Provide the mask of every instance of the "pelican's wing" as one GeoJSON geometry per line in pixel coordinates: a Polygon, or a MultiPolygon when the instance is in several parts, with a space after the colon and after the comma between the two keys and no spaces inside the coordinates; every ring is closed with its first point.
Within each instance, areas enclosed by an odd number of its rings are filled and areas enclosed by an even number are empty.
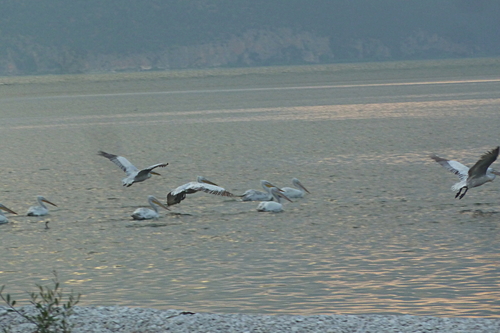
{"type": "Polygon", "coordinates": [[[471,176],[483,175],[487,173],[486,172],[488,168],[497,158],[499,153],[500,147],[496,147],[496,148],[482,155],[480,159],[471,167],[468,173],[471,176]]]}
{"type": "Polygon", "coordinates": [[[235,195],[221,187],[205,183],[195,182],[190,182],[180,186],[174,190],[167,194],[167,204],[171,205],[179,203],[184,200],[187,194],[191,194],[199,191],[204,192],[210,194],[229,197],[234,197],[235,195]]]}
{"type": "Polygon", "coordinates": [[[180,186],[171,192],[172,195],[176,195],[182,192],[190,193],[194,193],[200,191],[211,194],[215,195],[233,197],[234,195],[223,188],[219,186],[212,185],[207,183],[193,182],[188,183],[180,186]]]}
{"type": "Polygon", "coordinates": [[[440,157],[434,154],[428,156],[448,170],[456,175],[462,180],[466,179],[468,175],[469,169],[469,168],[462,164],[456,161],[452,160],[448,160],[440,157]]]}
{"type": "Polygon", "coordinates": [[[103,151],[99,151],[98,153],[99,155],[107,158],[114,163],[129,175],[130,175],[138,171],[139,170],[124,157],[111,154],[107,153],[103,151]]]}
{"type": "Polygon", "coordinates": [[[149,173],[154,169],[158,167],[165,167],[169,164],[167,163],[160,163],[151,166],[145,169],[139,171],[138,175],[136,176],[140,177],[144,174],[148,174],[149,173]]]}

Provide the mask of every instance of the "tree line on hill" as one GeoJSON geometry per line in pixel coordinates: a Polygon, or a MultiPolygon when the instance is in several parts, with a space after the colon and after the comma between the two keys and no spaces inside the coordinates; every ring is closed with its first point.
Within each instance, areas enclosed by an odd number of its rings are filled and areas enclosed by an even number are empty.
{"type": "Polygon", "coordinates": [[[303,64],[362,61],[420,59],[456,57],[495,56],[500,55],[500,19],[500,1],[480,0],[423,0],[411,2],[396,0],[307,0],[106,0],[67,1],[63,0],[0,0],[0,75],[121,71],[303,64]]]}

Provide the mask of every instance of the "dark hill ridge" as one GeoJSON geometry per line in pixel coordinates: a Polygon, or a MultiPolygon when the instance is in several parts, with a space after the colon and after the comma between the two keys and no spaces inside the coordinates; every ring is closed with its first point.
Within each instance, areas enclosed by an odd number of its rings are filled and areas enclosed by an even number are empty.
{"type": "Polygon", "coordinates": [[[396,0],[370,1],[319,0],[284,2],[280,1],[242,0],[145,1],[137,0],[112,1],[14,0],[3,0],[0,6],[0,75],[56,73],[73,73],[103,71],[128,71],[162,69],[281,65],[362,61],[420,59],[500,55],[500,20],[500,2],[481,0],[425,0],[409,3],[396,0]]]}

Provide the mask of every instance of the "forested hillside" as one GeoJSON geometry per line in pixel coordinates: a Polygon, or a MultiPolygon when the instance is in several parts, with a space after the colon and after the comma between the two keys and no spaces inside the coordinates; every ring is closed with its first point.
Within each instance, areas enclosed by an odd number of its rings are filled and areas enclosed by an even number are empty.
{"type": "Polygon", "coordinates": [[[500,1],[484,0],[426,0],[412,1],[388,0],[194,0],[0,0],[0,75],[143,70],[293,64],[483,56],[500,56],[500,1]]]}

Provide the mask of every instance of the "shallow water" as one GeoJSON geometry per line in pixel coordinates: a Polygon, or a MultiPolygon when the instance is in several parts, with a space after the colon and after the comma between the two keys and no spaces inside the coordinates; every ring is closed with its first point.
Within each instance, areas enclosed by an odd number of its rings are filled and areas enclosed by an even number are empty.
{"type": "Polygon", "coordinates": [[[416,68],[406,70],[367,69],[339,72],[334,70],[286,72],[274,71],[232,75],[208,72],[202,75],[163,77],[150,74],[52,77],[25,79],[5,78],[0,86],[2,151],[1,203],[20,213],[9,217],[11,223],[0,226],[1,251],[0,284],[21,303],[37,283],[46,283],[55,269],[65,286],[82,294],[82,305],[120,305],[213,312],[312,314],[349,313],[399,313],[419,315],[493,317],[500,313],[499,181],[470,190],[461,201],[449,190],[456,177],[426,157],[432,152],[472,165],[482,153],[498,145],[500,69],[492,66],[475,75],[462,69],[416,68]],[[146,206],[148,194],[164,200],[169,190],[194,179],[201,174],[236,194],[258,186],[262,178],[282,186],[290,186],[291,178],[298,177],[312,193],[285,205],[285,212],[278,214],[256,212],[257,203],[200,194],[192,195],[155,221],[135,222],[129,216],[136,207],[146,206]],[[125,189],[120,184],[124,174],[111,162],[97,155],[98,149],[125,156],[139,168],[166,161],[171,165],[158,171],[163,175],[125,189]],[[57,205],[46,218],[22,216],[40,193],[57,205]],[[47,220],[51,229],[43,229],[47,220]]]}

